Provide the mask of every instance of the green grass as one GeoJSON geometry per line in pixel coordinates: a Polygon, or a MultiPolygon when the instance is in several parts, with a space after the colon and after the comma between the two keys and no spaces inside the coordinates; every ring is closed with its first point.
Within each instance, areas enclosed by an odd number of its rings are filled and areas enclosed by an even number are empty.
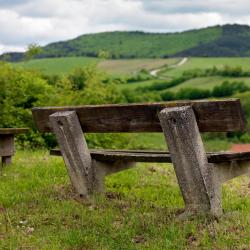
{"type": "Polygon", "coordinates": [[[176,91],[183,88],[189,88],[208,89],[210,90],[214,88],[213,87],[221,85],[224,81],[230,81],[228,82],[237,81],[243,81],[246,85],[250,87],[250,78],[248,77],[227,77],[216,76],[212,77],[200,77],[189,80],[181,84],[171,88],[169,88],[169,90],[176,91]]]}
{"type": "Polygon", "coordinates": [[[36,59],[25,62],[18,63],[12,64],[18,67],[22,67],[26,69],[28,69],[40,71],[47,74],[66,74],[72,71],[73,69],[82,67],[88,65],[92,64],[96,64],[101,60],[96,58],[82,57],[66,57],[68,58],[62,57],[64,58],[56,58],[36,59]]]}
{"type": "Polygon", "coordinates": [[[113,175],[106,179],[106,196],[97,196],[91,203],[85,203],[77,199],[71,187],[63,162],[61,158],[49,156],[47,152],[25,152],[17,152],[13,165],[2,169],[0,180],[0,249],[61,249],[105,249],[109,250],[126,249],[234,249],[248,249],[250,242],[249,232],[250,222],[249,213],[250,209],[249,188],[249,178],[241,177],[230,182],[223,187],[223,199],[224,215],[217,221],[213,221],[203,218],[187,221],[179,221],[176,216],[182,211],[183,203],[172,166],[168,164],[139,164],[136,168],[113,175]]]}
{"type": "Polygon", "coordinates": [[[142,69],[145,69],[150,70],[159,68],[177,63],[179,59],[177,58],[173,58],[169,59],[134,59],[114,60],[106,60],[99,63],[98,66],[99,68],[108,73],[114,75],[130,75],[136,73],[142,69]]]}
{"type": "Polygon", "coordinates": [[[142,81],[138,82],[126,83],[117,85],[118,87],[118,88],[122,89],[135,90],[137,88],[142,87],[146,87],[150,86],[155,83],[160,82],[162,82],[162,80],[153,79],[153,80],[142,81]]]}
{"type": "Polygon", "coordinates": [[[18,63],[14,63],[13,65],[22,67],[26,69],[38,70],[44,73],[51,74],[66,74],[77,68],[83,67],[92,64],[96,64],[99,69],[109,74],[116,76],[132,75],[132,74],[136,73],[142,69],[147,69],[147,70],[164,67],[168,65],[175,64],[178,60],[177,58],[167,59],[138,59],[116,60],[105,60],[96,58],[84,57],[64,57],[60,58],[36,59],[25,62],[18,63]]]}
{"type": "Polygon", "coordinates": [[[188,62],[183,65],[180,67],[172,69],[169,69],[162,74],[165,75],[169,77],[176,77],[181,76],[184,71],[196,69],[204,69],[211,68],[214,66],[221,68],[225,66],[226,65],[233,67],[241,66],[243,70],[250,70],[250,58],[243,58],[240,57],[236,58],[189,58],[188,62]]]}

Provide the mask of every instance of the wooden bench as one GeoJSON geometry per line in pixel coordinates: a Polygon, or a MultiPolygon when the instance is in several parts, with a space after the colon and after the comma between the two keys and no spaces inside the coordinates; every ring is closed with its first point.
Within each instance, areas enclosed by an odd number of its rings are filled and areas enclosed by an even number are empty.
{"type": "Polygon", "coordinates": [[[50,154],[63,156],[71,181],[76,190],[81,196],[88,198],[95,192],[103,192],[105,176],[134,166],[134,162],[172,162],[176,173],[185,204],[185,215],[201,213],[210,214],[218,216],[222,213],[221,200],[221,184],[226,181],[250,171],[250,152],[242,153],[219,152],[215,153],[206,153],[201,139],[200,132],[222,132],[243,131],[246,126],[246,122],[239,99],[227,99],[229,100],[211,101],[204,100],[200,101],[172,102],[145,104],[81,106],[73,107],[53,107],[33,108],[32,113],[37,127],[40,132],[54,132],[61,150],[52,150],[50,154]],[[92,150],[88,149],[83,133],[93,133],[116,132],[163,132],[170,152],[121,150],[92,150]]]}
{"type": "Polygon", "coordinates": [[[13,156],[15,152],[14,141],[14,137],[17,133],[18,134],[24,133],[28,131],[28,128],[0,128],[0,157],[2,157],[2,163],[3,165],[7,165],[11,164],[12,156],[13,156]]]}

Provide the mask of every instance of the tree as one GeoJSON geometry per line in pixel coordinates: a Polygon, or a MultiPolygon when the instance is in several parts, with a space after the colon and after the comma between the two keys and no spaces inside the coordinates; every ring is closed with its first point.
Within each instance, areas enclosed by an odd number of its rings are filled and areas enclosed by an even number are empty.
{"type": "Polygon", "coordinates": [[[105,59],[110,59],[110,53],[109,52],[105,50],[102,50],[98,52],[98,58],[105,59]]]}
{"type": "Polygon", "coordinates": [[[27,61],[30,60],[36,56],[42,53],[42,49],[41,46],[37,45],[39,44],[32,43],[30,44],[29,44],[25,53],[25,58],[27,61]]]}

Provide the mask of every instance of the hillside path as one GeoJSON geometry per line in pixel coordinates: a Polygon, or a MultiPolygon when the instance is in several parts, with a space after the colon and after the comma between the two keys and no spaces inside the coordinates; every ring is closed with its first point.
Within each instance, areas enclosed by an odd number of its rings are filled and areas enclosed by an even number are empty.
{"type": "MultiPolygon", "coordinates": [[[[189,58],[185,57],[181,59],[178,63],[168,66],[169,69],[171,69],[179,67],[185,64],[186,62],[187,64],[188,59],[189,58]]],[[[159,72],[162,70],[162,66],[161,68],[151,70],[150,73],[151,76],[157,77],[159,72]]]]}

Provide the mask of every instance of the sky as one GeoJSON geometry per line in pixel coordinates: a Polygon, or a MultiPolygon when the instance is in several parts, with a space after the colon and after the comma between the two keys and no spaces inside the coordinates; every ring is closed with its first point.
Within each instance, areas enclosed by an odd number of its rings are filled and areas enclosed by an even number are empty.
{"type": "Polygon", "coordinates": [[[250,5],[249,0],[155,0],[47,0],[0,0],[0,53],[11,51],[24,51],[28,44],[35,43],[41,45],[45,45],[49,43],[64,40],[71,39],[83,34],[107,31],[124,30],[139,30],[153,32],[173,32],[229,23],[250,24],[250,5]]]}

